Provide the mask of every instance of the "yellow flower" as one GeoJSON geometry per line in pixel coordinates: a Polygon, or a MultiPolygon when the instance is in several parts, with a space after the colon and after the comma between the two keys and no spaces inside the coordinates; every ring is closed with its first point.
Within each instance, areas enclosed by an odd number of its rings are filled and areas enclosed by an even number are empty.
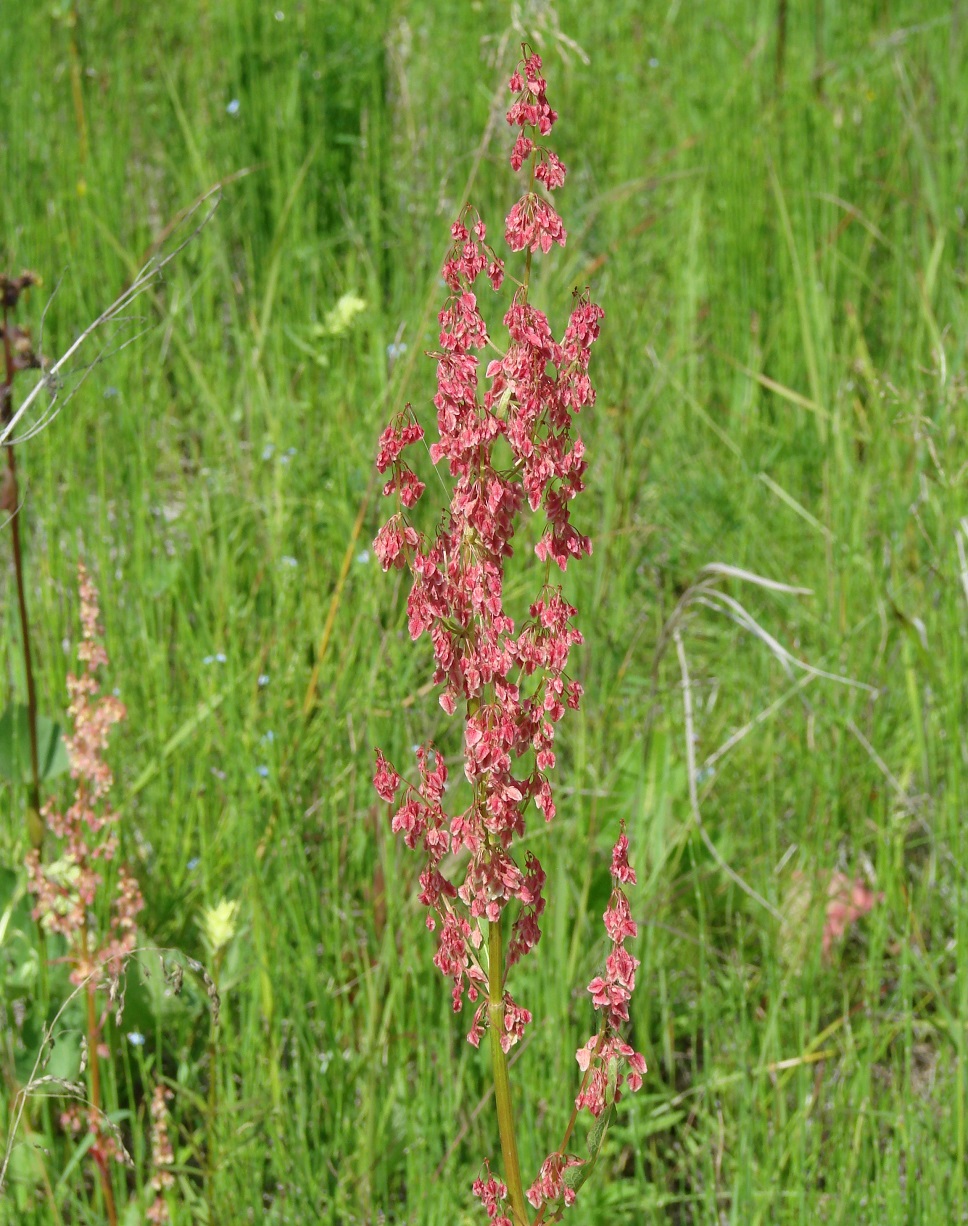
{"type": "Polygon", "coordinates": [[[231,901],[223,898],[214,906],[205,908],[198,923],[210,952],[213,956],[217,956],[229,943],[236,934],[238,913],[240,905],[238,901],[231,901]]]}
{"type": "Polygon", "coordinates": [[[325,319],[325,329],[331,336],[340,336],[346,334],[350,329],[356,316],[363,312],[366,308],[366,302],[354,293],[349,292],[342,295],[333,309],[328,312],[325,319]]]}

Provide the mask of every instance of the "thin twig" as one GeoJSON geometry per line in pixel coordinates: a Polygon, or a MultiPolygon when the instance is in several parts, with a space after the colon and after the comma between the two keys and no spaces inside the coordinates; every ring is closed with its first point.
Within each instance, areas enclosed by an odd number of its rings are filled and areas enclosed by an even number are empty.
{"type": "Polygon", "coordinates": [[[864,749],[895,792],[902,798],[907,799],[904,788],[871,743],[852,719],[848,719],[846,724],[847,728],[864,749]]]}
{"type": "Polygon", "coordinates": [[[861,689],[874,695],[878,693],[877,688],[867,683],[817,668],[797,658],[784,647],[751,616],[741,603],[724,593],[710,588],[707,595],[698,602],[716,610],[715,600],[727,606],[727,615],[747,629],[762,641],[785,667],[793,667],[809,674],[853,688],[861,689]]]}
{"type": "MultiPolygon", "coordinates": [[[[145,327],[117,344],[114,348],[101,351],[90,363],[80,367],[74,372],[80,376],[62,401],[55,398],[48,403],[41,418],[28,427],[24,433],[7,441],[7,446],[11,446],[29,441],[41,432],[63,411],[78,392],[87,378],[101,363],[114,356],[150,332],[152,327],[145,327]]],[[[127,317],[121,317],[127,323],[127,317]]]]}
{"type": "Polygon", "coordinates": [[[782,708],[791,699],[814,681],[813,675],[807,674],[800,677],[794,685],[735,732],[712,753],[705,760],[699,773],[709,772],[722,757],[723,757],[753,730],[782,708]]]}
{"type": "Polygon", "coordinates": [[[728,577],[751,583],[764,589],[789,594],[809,596],[813,595],[813,589],[786,584],[729,564],[714,562],[704,566],[700,573],[704,575],[728,577]]]}
{"type": "Polygon", "coordinates": [[[959,527],[955,532],[955,536],[960,566],[960,579],[966,599],[968,601],[968,560],[966,556],[965,543],[968,538],[968,517],[961,519],[959,527]]]}
{"type": "MultiPolygon", "coordinates": [[[[94,332],[107,323],[115,319],[158,278],[164,269],[189,245],[213,217],[221,199],[221,185],[216,185],[193,206],[190,216],[214,195],[215,202],[192,232],[171,252],[162,259],[153,259],[143,267],[132,284],[87,327],[59,359],[50,366],[0,432],[0,445],[6,445],[17,425],[43,390],[55,387],[59,374],[94,332]]],[[[48,407],[48,414],[58,395],[55,389],[48,407]]]]}
{"type": "Polygon", "coordinates": [[[676,628],[672,635],[675,644],[681,672],[684,710],[689,797],[693,816],[703,842],[712,857],[723,872],[746,894],[765,909],[779,922],[782,918],[780,912],[741,877],[724,859],[709,836],[702,818],[698,796],[694,722],[693,717],[691,683],[680,630],[676,628]]]}

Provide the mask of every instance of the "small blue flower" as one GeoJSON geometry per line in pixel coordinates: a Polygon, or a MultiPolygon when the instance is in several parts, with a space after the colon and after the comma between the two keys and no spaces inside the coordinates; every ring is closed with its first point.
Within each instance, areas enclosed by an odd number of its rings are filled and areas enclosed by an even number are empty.
{"type": "Polygon", "coordinates": [[[266,743],[270,744],[274,742],[274,733],[272,730],[268,730],[261,738],[262,743],[266,744],[266,743]]]}
{"type": "Polygon", "coordinates": [[[226,107],[226,111],[230,116],[234,116],[238,114],[240,109],[240,102],[237,98],[229,101],[226,107]]]}
{"type": "Polygon", "coordinates": [[[650,68],[657,68],[659,65],[659,61],[656,57],[651,57],[648,62],[650,68]]]}
{"type": "Polygon", "coordinates": [[[197,856],[190,859],[187,864],[187,868],[190,872],[195,870],[198,866],[200,862],[200,857],[197,856]]]}
{"type": "Polygon", "coordinates": [[[218,652],[215,656],[215,660],[220,663],[226,663],[227,659],[226,655],[222,652],[218,652]]]}
{"type": "Polygon", "coordinates": [[[282,564],[291,568],[296,568],[298,565],[297,559],[289,555],[284,555],[280,558],[282,564]]]}
{"type": "Polygon", "coordinates": [[[132,1031],[127,1034],[128,1042],[135,1047],[140,1047],[144,1046],[146,1041],[144,1035],[136,1031],[132,1031]]]}
{"type": "Polygon", "coordinates": [[[263,447],[262,454],[261,452],[263,461],[267,461],[272,458],[275,448],[272,443],[268,443],[263,447]]]}
{"type": "Polygon", "coordinates": [[[116,397],[120,394],[118,388],[114,386],[108,386],[103,393],[104,398],[108,399],[116,397]]]}
{"type": "Polygon", "coordinates": [[[259,675],[258,680],[258,687],[264,687],[269,684],[270,678],[268,674],[264,673],[259,675]]]}
{"type": "Polygon", "coordinates": [[[212,664],[215,659],[215,655],[208,655],[203,658],[203,664],[208,665],[212,664]]]}
{"type": "Polygon", "coordinates": [[[257,774],[262,778],[267,778],[269,774],[269,766],[262,764],[257,767],[257,774]]]}
{"type": "Polygon", "coordinates": [[[357,556],[355,560],[360,564],[367,564],[370,559],[370,554],[368,550],[364,549],[357,556]]]}

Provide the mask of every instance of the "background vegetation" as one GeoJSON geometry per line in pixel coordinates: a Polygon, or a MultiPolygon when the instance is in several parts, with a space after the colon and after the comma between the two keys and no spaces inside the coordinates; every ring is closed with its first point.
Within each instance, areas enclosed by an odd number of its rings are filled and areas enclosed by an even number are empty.
{"type": "MultiPolygon", "coordinates": [[[[625,1105],[575,1219],[584,1222],[952,1222],[965,1217],[968,942],[965,845],[965,529],[967,13],[957,0],[826,0],[790,5],[782,46],[776,0],[562,2],[518,13],[545,60],[568,182],[560,201],[570,244],[539,268],[538,299],[562,329],[573,286],[589,284],[607,319],[592,365],[600,400],[585,424],[592,478],[579,519],[594,537],[595,556],[566,577],[588,643],[579,655],[586,705],[564,728],[559,819],[534,833],[551,879],[545,939],[519,990],[539,1021],[514,1070],[525,1171],[531,1173],[562,1131],[591,1014],[584,988],[599,962],[610,840],[624,817],[637,863],[642,983],[633,1007],[635,1044],[650,1061],[645,1088],[625,1105]],[[680,669],[661,629],[701,567],[724,562],[813,590],[800,598],[729,580],[720,587],[802,660],[873,686],[877,694],[786,671],[761,639],[713,609],[693,603],[682,632],[694,689],[698,762],[762,714],[735,746],[699,772],[704,823],[720,855],[786,919],[780,923],[733,884],[704,847],[689,807],[680,669]],[[834,869],[862,879],[884,899],[823,959],[825,889],[834,869]]],[[[207,961],[198,918],[222,898],[240,902],[236,934],[223,958],[216,1128],[204,1126],[212,1068],[205,988],[188,982],[180,997],[133,973],[107,1097],[139,1161],[145,1156],[149,1083],[161,1075],[174,1090],[175,1222],[473,1223],[470,1183],[497,1143],[485,1056],[465,1045],[415,902],[415,864],[391,837],[369,780],[374,742],[398,757],[441,726],[425,648],[408,642],[402,589],[367,553],[382,512],[373,484],[374,443],[393,406],[409,399],[429,423],[439,265],[477,148],[484,149],[472,196],[495,233],[514,196],[503,120],[482,140],[520,39],[504,2],[170,3],[7,3],[1,25],[0,253],[46,278],[28,306],[36,330],[50,288],[43,349],[58,354],[131,278],[182,208],[225,179],[219,212],[142,306],[145,335],[95,368],[69,407],[20,452],[27,570],[42,710],[61,712],[77,634],[76,560],[86,559],[101,588],[112,677],[130,713],[112,742],[125,849],[145,892],[144,939],[207,961]],[[366,304],[351,320],[333,310],[346,293],[366,304]]],[[[10,1094],[31,1067],[42,1017],[62,988],[54,961],[46,1000],[22,895],[26,792],[5,787],[0,835],[5,1084],[10,1094]]],[[[92,1173],[38,1102],[19,1138],[0,1222],[55,1221],[42,1170],[64,1222],[101,1221],[92,1173]]],[[[8,697],[23,700],[22,656],[8,563],[0,646],[8,697]]],[[[137,1223],[148,1191],[118,1171],[119,1199],[137,1223]]],[[[54,1070],[76,1074],[78,1037],[57,1044],[54,1070]]]]}

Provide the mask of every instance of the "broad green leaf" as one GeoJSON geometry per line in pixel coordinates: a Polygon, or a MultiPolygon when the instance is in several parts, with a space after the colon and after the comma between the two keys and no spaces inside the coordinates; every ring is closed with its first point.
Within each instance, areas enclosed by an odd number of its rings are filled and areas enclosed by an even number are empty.
{"type": "MultiPolygon", "coordinates": [[[[9,704],[0,719],[0,775],[12,783],[29,783],[31,779],[31,765],[28,708],[22,703],[9,704]]],[[[37,714],[38,767],[41,781],[55,777],[68,771],[70,764],[60,725],[46,716],[37,714]]]]}

